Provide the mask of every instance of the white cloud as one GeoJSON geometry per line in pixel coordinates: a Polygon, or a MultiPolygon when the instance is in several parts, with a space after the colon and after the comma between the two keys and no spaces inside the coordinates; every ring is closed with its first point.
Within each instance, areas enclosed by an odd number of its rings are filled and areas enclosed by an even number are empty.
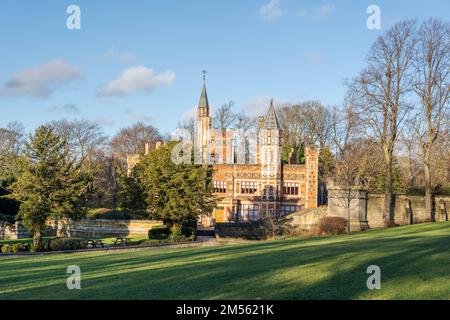
{"type": "Polygon", "coordinates": [[[265,116],[270,106],[270,102],[273,98],[274,101],[274,105],[276,108],[284,106],[290,103],[286,100],[280,99],[276,99],[271,97],[267,95],[262,95],[253,98],[241,104],[241,109],[243,110],[251,116],[265,116]]]}
{"type": "MultiPolygon", "coordinates": [[[[190,121],[192,119],[196,119],[198,110],[198,106],[195,106],[189,110],[184,112],[181,117],[181,120],[184,121],[190,121]]],[[[211,114],[211,110],[210,108],[210,112],[211,114]]]]}
{"type": "Polygon", "coordinates": [[[106,97],[107,96],[126,96],[132,93],[138,92],[150,94],[156,86],[170,86],[175,79],[175,72],[171,70],[168,70],[161,74],[157,74],[151,69],[147,68],[144,66],[136,66],[124,70],[120,77],[107,83],[98,94],[98,96],[106,97]]]}
{"type": "Polygon", "coordinates": [[[265,20],[269,22],[274,22],[278,20],[284,13],[284,12],[281,7],[280,0],[271,0],[266,4],[262,5],[259,12],[261,17],[265,20]]]}
{"type": "Polygon", "coordinates": [[[20,73],[15,75],[0,88],[0,95],[5,96],[20,96],[45,98],[49,96],[58,88],[73,81],[83,78],[83,76],[80,71],[69,65],[68,63],[61,59],[56,59],[40,66],[24,70],[20,73]]]}
{"type": "Polygon", "coordinates": [[[55,106],[49,109],[50,112],[55,113],[61,113],[74,114],[78,114],[80,113],[80,109],[74,104],[69,103],[62,106],[55,106]]]}

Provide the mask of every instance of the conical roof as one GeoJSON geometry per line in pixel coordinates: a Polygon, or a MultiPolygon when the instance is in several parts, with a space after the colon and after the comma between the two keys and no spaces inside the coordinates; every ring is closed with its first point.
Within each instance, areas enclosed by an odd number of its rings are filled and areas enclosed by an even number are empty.
{"type": "Polygon", "coordinates": [[[280,129],[280,127],[276,113],[275,109],[273,105],[273,100],[271,100],[269,109],[265,118],[264,123],[262,128],[265,129],[280,129]]]}
{"type": "Polygon", "coordinates": [[[209,110],[209,104],[207,94],[206,86],[205,82],[203,82],[203,86],[199,102],[198,107],[199,108],[204,108],[209,110]]]}

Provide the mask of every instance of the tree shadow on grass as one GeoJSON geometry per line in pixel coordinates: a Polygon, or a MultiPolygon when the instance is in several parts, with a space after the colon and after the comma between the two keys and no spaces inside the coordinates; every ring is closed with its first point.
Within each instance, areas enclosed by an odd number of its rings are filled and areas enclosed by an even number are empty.
{"type": "MultiPolygon", "coordinates": [[[[28,275],[7,279],[0,275],[0,298],[16,298],[83,299],[218,299],[344,299],[396,297],[411,297],[411,292],[403,292],[393,285],[397,282],[407,281],[402,290],[414,290],[415,282],[431,281],[447,277],[449,235],[439,235],[427,237],[417,236],[412,233],[400,238],[379,237],[375,238],[357,237],[345,240],[341,238],[312,241],[296,239],[292,240],[256,243],[235,246],[182,250],[171,250],[85,256],[57,258],[56,262],[50,259],[42,264],[33,259],[28,263],[20,264],[18,271],[28,275]],[[82,290],[69,291],[65,286],[65,268],[72,263],[80,265],[82,272],[82,290]],[[368,292],[366,267],[373,264],[380,266],[382,273],[382,291],[368,292]],[[15,290],[6,295],[2,295],[2,286],[13,284],[15,290]],[[29,275],[27,269],[52,265],[54,269],[34,271],[29,275]],[[57,268],[61,268],[61,273],[56,273],[57,268]],[[55,285],[55,279],[61,282],[55,285]]],[[[442,289],[433,294],[431,286],[416,298],[440,297],[442,289]]]]}

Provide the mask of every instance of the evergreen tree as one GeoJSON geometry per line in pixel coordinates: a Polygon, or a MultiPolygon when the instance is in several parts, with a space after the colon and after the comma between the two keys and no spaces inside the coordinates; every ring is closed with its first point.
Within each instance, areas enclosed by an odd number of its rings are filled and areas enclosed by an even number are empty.
{"type": "Polygon", "coordinates": [[[20,202],[18,218],[23,220],[24,225],[33,233],[33,242],[36,249],[42,248],[42,233],[49,218],[60,218],[65,217],[76,219],[85,216],[87,196],[91,189],[92,173],[82,171],[79,164],[75,164],[68,153],[67,141],[56,135],[51,127],[41,125],[25,144],[25,152],[24,159],[21,163],[21,173],[10,188],[11,194],[7,196],[20,202]]]}
{"type": "Polygon", "coordinates": [[[145,196],[144,190],[141,182],[138,177],[137,170],[132,170],[130,177],[126,175],[121,175],[119,179],[119,183],[121,187],[119,193],[120,203],[120,207],[131,212],[135,214],[140,214],[145,211],[146,207],[145,196]]]}
{"type": "Polygon", "coordinates": [[[173,233],[176,234],[181,234],[181,228],[183,223],[189,220],[196,220],[202,214],[210,214],[217,203],[212,192],[212,177],[213,171],[211,167],[188,164],[175,164],[171,158],[171,152],[176,143],[174,142],[165,145],[151,152],[144,158],[142,162],[135,167],[136,174],[141,182],[145,194],[147,209],[150,215],[171,224],[173,233]]]}
{"type": "Polygon", "coordinates": [[[305,164],[304,145],[305,144],[299,144],[295,143],[293,144],[287,144],[282,146],[281,153],[281,159],[284,164],[289,164],[290,160],[290,155],[293,151],[293,155],[294,154],[296,159],[296,163],[294,164],[305,164]]]}

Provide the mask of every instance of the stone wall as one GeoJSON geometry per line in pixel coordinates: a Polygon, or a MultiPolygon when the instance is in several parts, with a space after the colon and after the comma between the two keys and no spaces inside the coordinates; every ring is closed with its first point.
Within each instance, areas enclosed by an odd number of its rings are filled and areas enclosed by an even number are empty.
{"type": "Polygon", "coordinates": [[[266,238],[266,233],[261,227],[259,223],[256,222],[252,223],[217,223],[215,226],[215,232],[216,238],[238,238],[249,239],[253,240],[266,238]]]}
{"type": "MultiPolygon", "coordinates": [[[[434,217],[426,213],[425,196],[415,196],[395,195],[395,214],[394,218],[397,225],[403,225],[427,222],[432,221],[448,221],[448,208],[450,208],[450,197],[440,196],[434,197],[434,206],[435,210],[434,217]]],[[[370,228],[384,227],[385,225],[383,218],[384,195],[380,195],[368,194],[367,201],[367,220],[370,228]]]]}
{"type": "Polygon", "coordinates": [[[327,206],[323,206],[317,208],[307,209],[288,215],[287,222],[288,226],[294,229],[305,231],[310,231],[315,229],[320,218],[327,216],[327,206]]]}
{"type": "MultiPolygon", "coordinates": [[[[424,196],[417,196],[395,195],[395,213],[394,220],[396,225],[404,225],[435,221],[448,221],[448,217],[450,205],[450,197],[440,196],[433,197],[434,214],[430,215],[426,213],[424,196]]],[[[351,204],[351,229],[355,231],[364,230],[368,228],[374,228],[385,227],[385,222],[383,217],[384,199],[384,195],[374,194],[369,194],[360,189],[351,204]]],[[[347,209],[339,202],[338,193],[329,190],[328,209],[327,216],[336,216],[348,219],[347,209]]]]}
{"type": "Polygon", "coordinates": [[[16,222],[15,224],[9,224],[0,222],[0,240],[12,240],[26,238],[32,237],[31,236],[28,231],[20,222],[16,222]]]}
{"type": "Polygon", "coordinates": [[[92,219],[84,219],[79,221],[75,221],[67,219],[58,220],[57,229],[57,236],[84,237],[105,237],[128,236],[147,236],[150,229],[156,226],[164,224],[160,221],[146,220],[112,220],[100,219],[96,220],[92,219]]]}

